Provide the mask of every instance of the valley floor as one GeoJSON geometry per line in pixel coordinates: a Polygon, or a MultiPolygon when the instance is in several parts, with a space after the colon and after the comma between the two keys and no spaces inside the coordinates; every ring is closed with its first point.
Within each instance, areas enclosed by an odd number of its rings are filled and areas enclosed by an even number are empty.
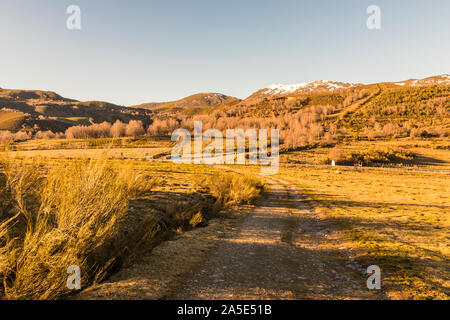
{"type": "MultiPolygon", "coordinates": [[[[213,220],[210,226],[189,232],[159,249],[156,254],[150,254],[147,260],[131,269],[138,277],[127,278],[127,270],[121,272],[119,285],[113,282],[100,286],[84,297],[105,298],[117,289],[121,298],[241,299],[449,299],[449,269],[448,234],[449,184],[448,173],[433,173],[374,169],[360,170],[340,168],[336,170],[313,167],[282,167],[277,177],[267,179],[271,189],[252,210],[236,209],[232,219],[213,220]],[[374,264],[380,266],[382,274],[382,291],[372,291],[366,288],[367,267],[374,264]],[[134,291],[140,282],[157,284],[157,288],[134,291]],[[124,280],[133,294],[119,289],[124,280]],[[148,274],[141,271],[146,268],[153,270],[148,274]]],[[[237,170],[259,172],[259,168],[241,167],[237,170]]]]}
{"type": "Polygon", "coordinates": [[[377,299],[383,297],[382,293],[367,290],[365,270],[344,251],[339,248],[342,240],[337,237],[328,238],[334,227],[316,215],[315,211],[305,200],[301,192],[290,184],[274,179],[268,179],[270,189],[253,208],[234,208],[227,219],[213,220],[209,227],[188,232],[177,239],[161,245],[139,263],[127,269],[122,270],[109,281],[89,289],[82,293],[78,298],[87,299],[279,299],[377,299]]]}
{"type": "MultiPolygon", "coordinates": [[[[431,159],[431,152],[437,160],[432,165],[388,168],[366,168],[358,169],[340,166],[283,164],[276,176],[266,178],[270,188],[255,205],[237,206],[227,209],[209,222],[208,226],[183,232],[151,249],[131,264],[118,271],[107,281],[84,290],[77,298],[88,299],[377,299],[448,299],[450,295],[449,208],[450,210],[449,150],[416,144],[423,158],[431,159]],[[379,265],[382,273],[382,291],[367,290],[365,271],[369,265],[379,265]]],[[[199,187],[199,177],[211,177],[211,185],[217,185],[220,172],[230,170],[258,175],[261,168],[256,166],[235,166],[227,168],[197,165],[174,165],[168,160],[162,161],[170,150],[168,145],[159,143],[145,148],[122,146],[110,149],[68,148],[42,151],[35,146],[11,152],[20,158],[48,157],[52,163],[67,159],[103,157],[106,151],[110,159],[120,159],[123,153],[126,161],[112,161],[115,165],[140,170],[163,182],[153,192],[149,201],[132,201],[135,211],[147,214],[152,206],[177,213],[180,209],[171,204],[186,202],[185,207],[190,207],[205,190],[199,187]],[[145,153],[156,159],[152,161],[133,161],[133,159],[145,160],[145,153]]],[[[288,155],[289,160],[296,156],[318,163],[330,151],[317,149],[288,155]]]]}

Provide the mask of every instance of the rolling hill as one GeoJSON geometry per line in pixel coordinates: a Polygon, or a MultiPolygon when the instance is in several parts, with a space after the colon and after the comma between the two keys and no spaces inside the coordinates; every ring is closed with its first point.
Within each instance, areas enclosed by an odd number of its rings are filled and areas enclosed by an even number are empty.
{"type": "Polygon", "coordinates": [[[339,89],[345,89],[354,87],[360,84],[356,84],[339,82],[323,80],[317,80],[312,82],[286,85],[282,84],[274,84],[260,90],[259,90],[248,97],[247,99],[256,99],[268,97],[272,97],[272,98],[298,94],[305,93],[330,92],[335,91],[339,89]]]}
{"type": "Polygon", "coordinates": [[[88,124],[92,122],[99,123],[106,121],[113,123],[117,120],[125,122],[132,120],[140,120],[147,124],[151,122],[151,111],[137,108],[132,109],[122,106],[100,101],[93,101],[81,102],[76,100],[65,98],[53,92],[34,90],[16,90],[0,89],[0,130],[9,130],[14,131],[23,130],[28,131],[47,130],[51,130],[55,132],[63,131],[69,127],[80,124],[88,124]]]}
{"type": "Polygon", "coordinates": [[[292,114],[312,107],[331,106],[334,111],[323,120],[326,127],[331,123],[339,127],[345,127],[358,132],[365,128],[373,126],[375,122],[382,124],[389,122],[399,124],[410,122],[413,126],[440,127],[449,127],[450,99],[450,76],[446,74],[422,79],[412,79],[395,82],[386,82],[371,84],[357,84],[319,80],[311,82],[288,85],[275,84],[258,90],[243,100],[218,93],[199,93],[179,100],[166,102],[153,102],[127,107],[100,101],[91,101],[83,102],[63,97],[54,92],[35,90],[18,90],[0,89],[0,130],[18,131],[22,130],[35,132],[41,130],[63,131],[74,125],[88,125],[92,123],[139,120],[148,126],[155,119],[175,119],[179,116],[188,117],[203,115],[212,115],[216,118],[266,118],[292,114]]]}
{"type": "Polygon", "coordinates": [[[236,98],[218,93],[200,93],[198,94],[192,95],[175,101],[150,103],[145,103],[135,106],[131,106],[131,108],[137,108],[151,110],[158,113],[175,112],[186,112],[186,109],[196,109],[199,111],[204,108],[212,107],[220,105],[226,103],[235,102],[239,102],[240,100],[236,98]]]}
{"type": "MultiPolygon", "coordinates": [[[[367,85],[359,83],[350,83],[322,80],[311,81],[313,82],[291,84],[274,84],[259,90],[250,95],[247,99],[251,100],[263,98],[273,98],[290,96],[302,94],[310,94],[342,91],[346,89],[362,87],[372,85],[367,85]]],[[[383,82],[384,85],[396,86],[415,87],[438,85],[450,85],[450,75],[445,74],[443,75],[434,76],[422,79],[412,79],[396,82],[383,82]]]]}
{"type": "Polygon", "coordinates": [[[371,84],[354,84],[320,80],[307,83],[287,85],[274,85],[258,90],[245,99],[234,104],[233,108],[239,108],[239,115],[246,117],[268,117],[283,114],[295,113],[302,109],[315,106],[330,105],[336,110],[330,118],[338,118],[338,121],[365,124],[370,124],[375,117],[384,121],[395,119],[403,121],[420,119],[431,124],[433,118],[438,122],[443,123],[442,115],[450,112],[450,75],[441,75],[422,79],[412,79],[396,82],[387,82],[371,84]],[[437,119],[432,117],[435,112],[441,114],[437,119]]]}

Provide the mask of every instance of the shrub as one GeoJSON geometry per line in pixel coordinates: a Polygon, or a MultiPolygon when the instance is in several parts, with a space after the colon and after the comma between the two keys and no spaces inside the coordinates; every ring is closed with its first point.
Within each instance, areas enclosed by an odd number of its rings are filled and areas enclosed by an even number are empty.
{"type": "Polygon", "coordinates": [[[335,159],[337,164],[346,165],[352,165],[356,163],[362,163],[366,165],[389,164],[393,163],[400,164],[411,162],[414,158],[415,155],[413,153],[397,149],[389,148],[384,149],[371,149],[363,151],[354,152],[344,155],[344,154],[339,157],[329,159],[326,161],[328,162],[335,159]]]}
{"type": "Polygon", "coordinates": [[[90,126],[73,126],[67,129],[65,133],[66,138],[71,139],[77,139],[100,138],[106,138],[110,137],[111,124],[107,122],[105,122],[98,124],[93,124],[90,126]]]}
{"type": "Polygon", "coordinates": [[[264,188],[264,184],[263,180],[252,175],[246,175],[230,173],[222,173],[217,175],[207,177],[206,179],[202,181],[202,185],[206,186],[210,192],[216,199],[217,204],[221,207],[246,203],[249,204],[257,197],[264,188]]]}
{"type": "Polygon", "coordinates": [[[35,137],[33,138],[38,139],[52,139],[56,138],[56,134],[49,130],[50,131],[40,131],[36,132],[35,137]]]}
{"type": "Polygon", "coordinates": [[[126,126],[126,124],[125,124],[119,120],[117,120],[112,126],[110,130],[110,133],[111,137],[116,138],[122,137],[125,136],[126,126]]]}
{"type": "Polygon", "coordinates": [[[336,147],[332,149],[329,154],[329,159],[326,160],[327,163],[333,161],[333,160],[337,163],[338,163],[344,159],[344,153],[342,149],[338,147],[336,147]]]}
{"type": "Polygon", "coordinates": [[[142,121],[132,120],[126,125],[125,132],[126,136],[139,136],[144,134],[145,132],[145,131],[143,127],[142,121]]]}
{"type": "Polygon", "coordinates": [[[0,133],[0,142],[12,141],[19,140],[26,140],[31,139],[31,134],[27,132],[23,131],[19,131],[15,133],[10,132],[12,131],[5,130],[1,130],[0,133]]]}
{"type": "Polygon", "coordinates": [[[125,248],[130,247],[129,238],[120,229],[128,211],[128,202],[142,185],[142,178],[149,182],[148,177],[138,176],[131,170],[116,170],[103,160],[75,162],[68,162],[63,166],[51,168],[45,175],[43,166],[39,162],[27,163],[16,160],[5,159],[3,166],[3,173],[0,180],[1,185],[0,250],[0,299],[52,299],[61,297],[69,293],[66,287],[67,271],[68,266],[75,265],[81,267],[83,287],[102,280],[125,253],[125,248]]]}

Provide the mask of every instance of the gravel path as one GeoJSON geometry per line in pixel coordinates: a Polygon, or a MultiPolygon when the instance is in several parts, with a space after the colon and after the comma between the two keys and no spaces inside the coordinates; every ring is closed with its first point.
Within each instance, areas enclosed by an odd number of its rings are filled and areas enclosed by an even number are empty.
{"type": "Polygon", "coordinates": [[[184,283],[171,298],[180,299],[312,299],[377,299],[376,293],[367,290],[365,277],[358,269],[352,268],[347,258],[336,246],[332,239],[326,239],[330,228],[325,221],[318,218],[310,206],[304,200],[302,193],[290,184],[269,178],[270,191],[244,220],[226,236],[202,266],[190,272],[184,283]]]}

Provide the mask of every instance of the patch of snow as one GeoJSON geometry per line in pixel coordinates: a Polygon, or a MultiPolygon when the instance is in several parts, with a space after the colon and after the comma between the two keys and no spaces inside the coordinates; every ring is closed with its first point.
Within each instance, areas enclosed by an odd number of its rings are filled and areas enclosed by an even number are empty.
{"type": "Polygon", "coordinates": [[[300,89],[301,88],[303,88],[309,84],[310,83],[299,83],[297,84],[286,85],[282,84],[273,84],[266,88],[267,89],[266,92],[269,91],[271,91],[275,93],[291,93],[296,91],[300,89]]]}
{"type": "Polygon", "coordinates": [[[266,87],[264,93],[267,94],[286,94],[293,93],[301,89],[305,90],[312,91],[318,87],[323,87],[328,90],[332,91],[343,88],[347,88],[355,85],[353,84],[348,84],[340,83],[332,81],[324,80],[317,80],[311,82],[292,84],[287,85],[285,84],[274,84],[266,87]]]}

